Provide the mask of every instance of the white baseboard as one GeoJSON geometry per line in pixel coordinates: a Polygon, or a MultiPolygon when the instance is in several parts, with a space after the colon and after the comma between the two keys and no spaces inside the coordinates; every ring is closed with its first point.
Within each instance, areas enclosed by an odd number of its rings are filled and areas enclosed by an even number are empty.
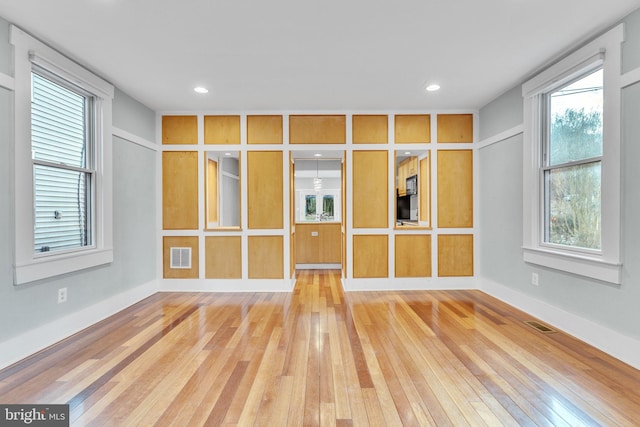
{"type": "Polygon", "coordinates": [[[159,290],[162,292],[291,292],[295,284],[295,278],[290,279],[164,279],[160,280],[159,290]]]}
{"type": "Polygon", "coordinates": [[[567,333],[632,366],[640,370],[640,341],[625,335],[587,319],[566,311],[550,304],[487,279],[481,279],[479,284],[482,291],[545,322],[546,323],[567,333]]]}
{"type": "Polygon", "coordinates": [[[113,296],[98,303],[50,322],[0,343],[0,370],[44,349],[144,299],[158,291],[157,281],[153,280],[130,290],[113,296]]]}
{"type": "Polygon", "coordinates": [[[330,270],[334,270],[341,269],[342,268],[341,264],[337,263],[333,264],[327,263],[311,263],[309,264],[296,264],[295,268],[298,269],[307,269],[330,270]]]}
{"type": "Polygon", "coordinates": [[[343,287],[345,291],[390,291],[413,290],[450,290],[477,289],[477,279],[473,277],[438,277],[436,278],[353,278],[343,279],[343,287]]]}

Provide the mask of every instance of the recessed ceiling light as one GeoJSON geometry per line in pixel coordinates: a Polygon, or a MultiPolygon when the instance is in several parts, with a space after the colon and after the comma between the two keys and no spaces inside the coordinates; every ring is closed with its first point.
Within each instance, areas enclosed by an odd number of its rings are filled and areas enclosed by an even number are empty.
{"type": "Polygon", "coordinates": [[[440,86],[437,84],[431,84],[426,87],[426,90],[432,92],[432,91],[436,91],[440,89],[440,86]]]}
{"type": "Polygon", "coordinates": [[[208,93],[208,89],[204,87],[199,86],[192,89],[197,93],[204,94],[208,93]]]}
{"type": "Polygon", "coordinates": [[[225,152],[225,156],[231,156],[232,154],[233,153],[227,152],[225,152]]]}
{"type": "Polygon", "coordinates": [[[316,153],[315,152],[314,157],[322,157],[322,154],[320,153],[316,153]]]}
{"type": "Polygon", "coordinates": [[[405,151],[404,153],[405,155],[409,155],[412,153],[409,151],[405,151]]]}

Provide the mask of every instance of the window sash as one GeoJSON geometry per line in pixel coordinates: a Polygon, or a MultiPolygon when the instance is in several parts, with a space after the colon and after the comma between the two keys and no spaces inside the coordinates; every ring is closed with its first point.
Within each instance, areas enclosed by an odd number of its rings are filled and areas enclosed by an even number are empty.
{"type": "Polygon", "coordinates": [[[31,72],[32,92],[32,108],[31,117],[33,165],[33,246],[34,256],[48,256],[52,252],[56,253],[94,248],[95,224],[94,212],[95,176],[95,136],[94,132],[95,108],[94,96],[47,71],[34,65],[31,72]]]}

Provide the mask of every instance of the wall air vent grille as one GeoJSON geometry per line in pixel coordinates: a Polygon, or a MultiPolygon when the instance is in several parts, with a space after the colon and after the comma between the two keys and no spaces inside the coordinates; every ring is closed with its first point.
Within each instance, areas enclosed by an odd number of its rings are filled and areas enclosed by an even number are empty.
{"type": "Polygon", "coordinates": [[[191,269],[191,256],[192,248],[188,247],[170,247],[170,269],[191,269]]]}

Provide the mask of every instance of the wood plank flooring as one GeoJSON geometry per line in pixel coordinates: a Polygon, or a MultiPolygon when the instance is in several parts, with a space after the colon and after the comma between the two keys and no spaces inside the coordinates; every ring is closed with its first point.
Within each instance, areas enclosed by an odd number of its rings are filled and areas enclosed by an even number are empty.
{"type": "Polygon", "coordinates": [[[0,372],[0,403],[69,403],[72,425],[101,426],[170,425],[177,426],[393,425],[418,426],[640,426],[640,372],[561,332],[544,335],[523,322],[533,318],[478,291],[342,292],[338,271],[299,271],[298,280],[293,293],[159,293],[120,313],[5,370],[0,372]]]}

